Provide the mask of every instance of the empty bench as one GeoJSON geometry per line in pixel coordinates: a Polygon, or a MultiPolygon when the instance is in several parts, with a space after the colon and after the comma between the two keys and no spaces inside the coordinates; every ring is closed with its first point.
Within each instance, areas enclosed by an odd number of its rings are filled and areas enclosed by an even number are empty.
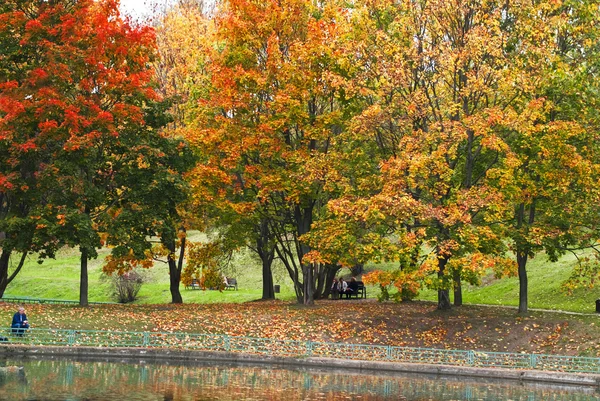
{"type": "Polygon", "coordinates": [[[190,289],[188,288],[195,289],[200,289],[199,281],[198,280],[194,278],[195,279],[192,279],[191,283],[185,285],[185,289],[190,289]]]}

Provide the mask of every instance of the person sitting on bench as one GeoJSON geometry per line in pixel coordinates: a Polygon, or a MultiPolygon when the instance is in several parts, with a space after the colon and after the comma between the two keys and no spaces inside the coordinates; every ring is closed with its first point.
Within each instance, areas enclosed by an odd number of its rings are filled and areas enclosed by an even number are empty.
{"type": "Polygon", "coordinates": [[[348,288],[346,293],[346,297],[347,299],[351,298],[352,295],[357,293],[358,289],[358,283],[355,278],[353,276],[348,284],[348,288]]]}
{"type": "Polygon", "coordinates": [[[339,299],[338,281],[337,278],[334,278],[332,283],[330,291],[332,300],[333,299],[339,299]]]}
{"type": "Polygon", "coordinates": [[[23,336],[23,334],[29,327],[27,317],[25,313],[25,309],[23,307],[19,307],[17,313],[14,314],[11,326],[12,332],[18,336],[23,336]]]}

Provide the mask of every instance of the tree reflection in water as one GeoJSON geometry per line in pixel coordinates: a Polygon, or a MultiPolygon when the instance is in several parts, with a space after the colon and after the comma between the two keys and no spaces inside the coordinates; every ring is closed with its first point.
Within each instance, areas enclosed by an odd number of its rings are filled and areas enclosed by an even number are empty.
{"type": "Polygon", "coordinates": [[[553,400],[570,401],[599,401],[600,395],[591,389],[539,386],[524,386],[514,382],[502,383],[479,382],[459,379],[419,376],[398,376],[359,372],[314,370],[304,369],[285,369],[275,366],[226,365],[206,364],[200,365],[162,364],[140,361],[135,362],[77,361],[62,359],[20,359],[0,361],[4,366],[11,365],[23,366],[28,380],[10,380],[0,374],[0,399],[23,400],[141,400],[183,401],[192,400],[307,400],[332,401],[353,399],[367,401],[392,400],[431,401],[454,400],[506,400],[549,401],[553,400]]]}

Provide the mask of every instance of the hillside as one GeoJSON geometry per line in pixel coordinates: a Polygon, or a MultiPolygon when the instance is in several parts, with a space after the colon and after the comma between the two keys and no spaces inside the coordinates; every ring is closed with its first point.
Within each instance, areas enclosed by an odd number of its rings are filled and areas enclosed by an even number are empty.
{"type": "MultiPolygon", "coordinates": [[[[600,298],[600,287],[593,290],[580,289],[569,295],[562,291],[562,284],[568,277],[576,261],[574,256],[568,255],[555,263],[548,262],[544,255],[540,255],[529,262],[529,300],[531,308],[552,309],[586,313],[593,313],[595,309],[595,300],[600,298]]],[[[35,258],[31,256],[15,280],[7,287],[6,296],[78,300],[79,286],[79,256],[77,250],[67,249],[61,252],[56,260],[47,260],[42,264],[38,264],[35,258]]],[[[262,286],[260,265],[252,253],[248,252],[237,253],[226,275],[238,278],[239,290],[226,292],[193,290],[181,288],[184,302],[199,303],[242,302],[260,299],[262,286]]],[[[465,304],[482,304],[518,306],[518,281],[517,277],[498,279],[494,279],[491,275],[483,278],[481,286],[465,286],[463,295],[465,304]]],[[[138,303],[149,304],[170,302],[168,270],[165,264],[156,263],[154,267],[144,272],[147,281],[140,291],[138,303]]],[[[112,301],[110,282],[102,275],[101,267],[108,250],[102,250],[98,259],[91,261],[89,265],[90,301],[112,301]]],[[[295,300],[290,279],[282,266],[275,263],[274,270],[275,283],[281,285],[281,293],[276,297],[283,300],[295,300]]],[[[423,290],[418,299],[435,301],[436,295],[433,291],[423,290]]],[[[376,268],[392,269],[392,264],[368,265],[365,268],[368,272],[376,268]]],[[[375,298],[379,290],[372,286],[368,291],[369,298],[375,298]]],[[[203,234],[193,233],[191,239],[196,241],[203,239],[203,234]]]]}

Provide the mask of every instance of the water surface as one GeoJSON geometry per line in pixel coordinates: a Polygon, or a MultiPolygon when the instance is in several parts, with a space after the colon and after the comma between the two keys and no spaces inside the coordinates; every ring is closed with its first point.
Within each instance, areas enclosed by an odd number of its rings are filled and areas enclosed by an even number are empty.
{"type": "Polygon", "coordinates": [[[139,401],[154,400],[164,401],[211,400],[283,400],[287,401],[314,400],[332,401],[345,400],[377,401],[381,400],[440,401],[460,400],[503,401],[509,400],[518,401],[600,401],[600,394],[592,389],[560,386],[547,386],[514,382],[482,381],[446,377],[368,373],[351,371],[302,369],[289,369],[268,365],[215,364],[211,363],[189,365],[183,364],[156,363],[144,361],[86,360],[14,358],[0,360],[0,366],[23,366],[23,372],[0,372],[0,400],[67,400],[72,401],[127,400],[139,401]]]}

